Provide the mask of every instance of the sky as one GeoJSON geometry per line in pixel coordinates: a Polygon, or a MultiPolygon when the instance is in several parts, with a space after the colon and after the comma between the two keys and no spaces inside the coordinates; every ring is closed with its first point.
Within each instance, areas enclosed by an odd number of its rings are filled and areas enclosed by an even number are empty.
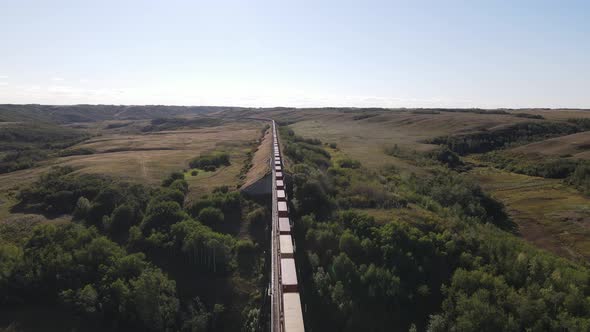
{"type": "Polygon", "coordinates": [[[115,0],[86,1],[40,0],[0,0],[0,103],[81,104],[139,104],[318,107],[331,106],[364,107],[479,107],[486,108],[563,107],[590,108],[590,1],[482,1],[313,0],[275,1],[245,0],[241,1],[115,0]]]}

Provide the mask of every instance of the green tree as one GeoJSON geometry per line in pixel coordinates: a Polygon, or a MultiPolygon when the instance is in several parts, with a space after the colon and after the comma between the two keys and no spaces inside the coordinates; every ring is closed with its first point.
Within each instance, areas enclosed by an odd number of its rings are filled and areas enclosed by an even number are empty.
{"type": "Polygon", "coordinates": [[[170,226],[187,218],[187,216],[178,203],[170,201],[163,201],[150,204],[147,209],[146,214],[142,222],[141,227],[144,231],[157,230],[166,232],[170,226]]]}
{"type": "Polygon", "coordinates": [[[133,300],[133,306],[137,314],[138,319],[148,330],[165,330],[173,327],[179,310],[179,301],[176,295],[176,287],[175,282],[169,279],[158,269],[146,269],[138,278],[130,281],[130,295],[133,300]]]}
{"type": "Polygon", "coordinates": [[[206,207],[199,212],[197,219],[207,225],[212,226],[216,225],[224,221],[224,216],[223,212],[219,209],[212,207],[206,207]]]}
{"type": "Polygon", "coordinates": [[[254,243],[250,240],[241,240],[236,243],[236,256],[239,268],[242,273],[247,274],[252,272],[256,266],[258,257],[254,243]]]}

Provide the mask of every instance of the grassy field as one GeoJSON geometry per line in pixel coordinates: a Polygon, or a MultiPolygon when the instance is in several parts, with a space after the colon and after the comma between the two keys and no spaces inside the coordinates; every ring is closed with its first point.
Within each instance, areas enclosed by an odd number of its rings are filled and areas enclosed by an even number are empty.
{"type": "Polygon", "coordinates": [[[220,168],[213,172],[200,171],[196,177],[187,172],[190,192],[189,199],[193,199],[209,193],[215,187],[226,185],[234,188],[239,181],[240,172],[247,154],[256,143],[264,124],[258,121],[241,121],[208,128],[159,132],[143,134],[133,134],[105,133],[75,146],[70,149],[84,148],[94,150],[93,154],[55,158],[42,162],[38,167],[4,174],[0,174],[0,221],[11,217],[10,209],[16,203],[15,194],[21,188],[30,184],[53,166],[72,166],[80,173],[102,174],[134,182],[156,185],[171,172],[187,169],[189,160],[197,156],[215,151],[224,151],[230,154],[231,165],[220,168]]]}
{"type": "Polygon", "coordinates": [[[565,120],[571,118],[590,118],[590,110],[572,109],[524,109],[522,110],[511,110],[507,112],[514,113],[525,113],[535,115],[540,115],[549,120],[565,120]]]}
{"type": "Polygon", "coordinates": [[[520,234],[527,240],[540,247],[569,258],[590,260],[590,200],[575,190],[565,185],[559,180],[547,179],[517,174],[486,167],[478,167],[469,172],[469,176],[476,180],[487,191],[494,197],[504,203],[509,214],[518,225],[520,234]]]}
{"type": "Polygon", "coordinates": [[[580,159],[590,159],[590,132],[583,132],[574,134],[558,137],[517,147],[509,150],[515,152],[529,154],[537,154],[555,157],[564,157],[580,159]]]}
{"type": "Polygon", "coordinates": [[[393,165],[405,170],[420,172],[418,168],[400,159],[385,154],[384,149],[396,145],[409,150],[426,151],[432,150],[436,146],[424,143],[425,140],[440,136],[470,132],[484,128],[488,129],[530,119],[518,118],[510,115],[443,112],[436,114],[424,114],[411,111],[399,111],[362,112],[314,111],[301,111],[304,116],[278,114],[277,117],[286,121],[298,121],[290,125],[301,136],[320,139],[324,142],[337,143],[339,147],[351,157],[362,161],[365,166],[375,169],[386,166],[393,165]]]}

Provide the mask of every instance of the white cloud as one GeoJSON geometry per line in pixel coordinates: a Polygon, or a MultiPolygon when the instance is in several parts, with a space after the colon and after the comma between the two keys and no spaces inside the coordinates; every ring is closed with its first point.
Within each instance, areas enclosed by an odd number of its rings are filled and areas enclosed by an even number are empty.
{"type": "Polygon", "coordinates": [[[4,75],[0,75],[0,79],[8,79],[8,76],[4,75]]]}
{"type": "Polygon", "coordinates": [[[64,81],[64,78],[58,77],[54,77],[53,76],[52,81],[64,81]]]}
{"type": "Polygon", "coordinates": [[[6,82],[0,82],[0,86],[6,86],[9,84],[6,82]]]}

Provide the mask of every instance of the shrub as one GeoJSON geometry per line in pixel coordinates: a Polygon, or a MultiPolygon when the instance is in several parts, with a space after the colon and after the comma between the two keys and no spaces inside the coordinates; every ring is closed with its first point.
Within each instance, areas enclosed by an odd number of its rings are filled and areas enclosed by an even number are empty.
{"type": "Polygon", "coordinates": [[[345,158],[338,161],[339,166],[343,168],[350,168],[354,169],[359,168],[361,164],[360,163],[358,160],[354,160],[349,158],[345,158]]]}
{"type": "Polygon", "coordinates": [[[191,168],[198,168],[203,169],[207,171],[213,171],[221,166],[229,166],[230,164],[229,153],[222,153],[218,152],[213,154],[207,155],[203,155],[195,158],[188,163],[191,168]]]}
{"type": "Polygon", "coordinates": [[[162,186],[167,187],[177,180],[184,180],[184,174],[180,172],[172,172],[167,178],[162,181],[162,186]]]}

